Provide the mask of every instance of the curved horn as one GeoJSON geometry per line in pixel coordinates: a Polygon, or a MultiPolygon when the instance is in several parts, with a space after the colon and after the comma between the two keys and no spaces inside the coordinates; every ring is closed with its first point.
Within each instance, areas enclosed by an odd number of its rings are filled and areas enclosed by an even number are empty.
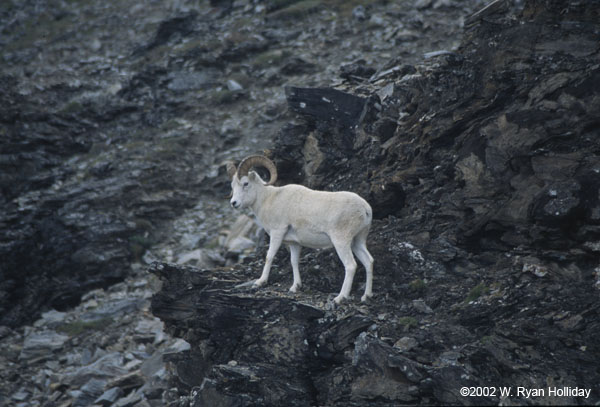
{"type": "Polygon", "coordinates": [[[234,163],[230,161],[229,160],[226,164],[227,175],[231,178],[234,176],[237,170],[234,163]]]}
{"type": "Polygon", "coordinates": [[[237,170],[238,178],[247,175],[249,171],[252,167],[264,167],[269,171],[270,177],[268,185],[274,184],[277,179],[277,170],[275,164],[271,160],[264,156],[255,155],[247,157],[241,161],[237,170]]]}

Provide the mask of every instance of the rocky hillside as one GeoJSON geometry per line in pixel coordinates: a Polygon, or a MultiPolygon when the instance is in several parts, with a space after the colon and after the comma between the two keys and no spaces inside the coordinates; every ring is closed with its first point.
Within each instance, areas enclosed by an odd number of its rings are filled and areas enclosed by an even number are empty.
{"type": "Polygon", "coordinates": [[[102,2],[79,0],[7,2],[0,5],[0,135],[0,208],[0,401],[17,405],[190,406],[468,404],[593,404],[600,401],[598,378],[599,249],[598,148],[600,8],[592,2],[541,0],[495,2],[439,0],[397,1],[136,1],[102,2]],[[357,301],[365,277],[358,271],[351,301],[336,308],[331,302],[344,277],[334,252],[305,250],[301,259],[303,292],[288,295],[292,270],[282,249],[268,287],[255,291],[242,284],[258,277],[266,249],[245,218],[237,218],[223,198],[229,192],[222,162],[264,149],[278,165],[281,183],[298,182],[320,189],[357,191],[373,205],[375,218],[368,246],[375,259],[375,298],[364,305],[357,301]],[[549,395],[553,387],[591,390],[589,394],[549,395]],[[464,386],[488,388],[471,397],[460,394],[464,386]],[[518,388],[546,390],[531,397],[516,392],[518,388]],[[500,385],[512,390],[500,395],[500,385]]]}
{"type": "MultiPolygon", "coordinates": [[[[76,304],[84,292],[123,280],[129,272],[129,263],[139,261],[144,252],[181,232],[172,222],[202,203],[209,208],[220,205],[226,181],[218,177],[220,162],[271,147],[274,136],[291,118],[286,107],[284,85],[328,86],[340,81],[341,66],[359,62],[368,74],[384,66],[390,58],[401,58],[407,62],[420,60],[424,52],[451,48],[459,43],[461,18],[479,2],[421,2],[417,9],[411,2],[228,1],[207,3],[190,1],[159,2],[131,0],[117,1],[5,1],[0,7],[0,58],[2,65],[0,105],[1,190],[0,233],[0,324],[14,327],[31,322],[47,308],[62,310],[76,304]]],[[[212,238],[204,233],[188,233],[188,251],[212,238]]],[[[162,254],[158,258],[170,260],[174,255],[162,254]]]]}
{"type": "MultiPolygon", "coordinates": [[[[281,271],[269,288],[249,292],[243,282],[257,277],[262,261],[249,262],[234,269],[194,271],[157,263],[152,270],[167,283],[153,301],[153,312],[165,322],[169,331],[190,341],[193,347],[180,363],[182,381],[191,388],[192,405],[332,405],[467,404],[593,404],[598,402],[599,313],[598,228],[600,165],[598,153],[600,88],[598,5],[530,0],[516,16],[499,2],[467,19],[464,41],[457,50],[436,53],[416,65],[397,61],[361,78],[362,67],[358,63],[341,89],[287,88],[288,106],[303,119],[285,126],[280,132],[271,155],[287,178],[322,189],[358,191],[371,202],[376,217],[369,244],[376,261],[375,298],[364,306],[355,300],[335,309],[331,301],[344,276],[334,253],[306,254],[301,265],[308,281],[300,295],[287,294],[292,272],[284,255],[279,256],[281,271]],[[474,389],[467,397],[462,392],[464,387],[474,389]],[[556,396],[554,389],[570,389],[556,396]]],[[[359,273],[354,292],[365,280],[359,273]]]]}

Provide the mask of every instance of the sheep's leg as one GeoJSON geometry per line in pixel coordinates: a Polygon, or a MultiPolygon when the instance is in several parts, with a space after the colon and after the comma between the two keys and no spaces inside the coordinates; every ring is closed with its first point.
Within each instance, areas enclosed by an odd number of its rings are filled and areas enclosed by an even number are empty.
{"type": "Polygon", "coordinates": [[[331,239],[338,255],[345,267],[345,278],[339,295],[333,300],[337,305],[343,300],[349,298],[353,280],[357,265],[352,252],[349,242],[341,238],[337,238],[332,237],[331,239]]]}
{"type": "Polygon", "coordinates": [[[295,293],[301,286],[301,279],[299,271],[299,258],[301,249],[301,245],[295,244],[289,244],[290,254],[291,258],[291,262],[293,273],[293,284],[289,290],[291,292],[295,293]]]}
{"type": "Polygon", "coordinates": [[[272,230],[270,234],[270,239],[269,250],[268,248],[265,264],[260,278],[254,282],[254,287],[259,287],[265,284],[268,280],[271,267],[274,258],[281,245],[284,236],[288,228],[281,230],[272,230]]]}
{"type": "Polygon", "coordinates": [[[365,268],[366,272],[365,294],[361,297],[361,301],[365,301],[372,296],[373,266],[373,259],[367,249],[366,244],[366,233],[357,236],[354,241],[352,246],[352,250],[356,256],[365,268]]]}

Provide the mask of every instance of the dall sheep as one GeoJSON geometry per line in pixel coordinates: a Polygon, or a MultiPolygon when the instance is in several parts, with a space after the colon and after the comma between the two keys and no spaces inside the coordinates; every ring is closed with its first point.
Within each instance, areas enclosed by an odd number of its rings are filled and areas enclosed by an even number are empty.
{"type": "Polygon", "coordinates": [[[274,257],[282,243],[288,244],[290,250],[293,273],[293,284],[289,291],[295,292],[302,286],[298,265],[301,247],[320,248],[334,247],[345,268],[345,277],[340,293],[334,300],[337,305],[344,299],[348,299],[357,265],[353,252],[366,269],[366,284],[362,302],[372,296],[373,258],[367,249],[366,242],[372,219],[372,209],[364,199],[352,192],[335,192],[315,191],[300,185],[291,184],[279,187],[273,185],[277,178],[277,170],[275,164],[265,156],[249,156],[240,162],[237,168],[231,163],[227,163],[227,173],[231,177],[232,197],[230,203],[235,208],[250,208],[256,217],[258,222],[270,236],[270,242],[262,275],[252,284],[257,288],[267,282],[274,257]],[[254,167],[264,167],[270,172],[270,178],[267,184],[255,171],[249,171],[254,167]]]}

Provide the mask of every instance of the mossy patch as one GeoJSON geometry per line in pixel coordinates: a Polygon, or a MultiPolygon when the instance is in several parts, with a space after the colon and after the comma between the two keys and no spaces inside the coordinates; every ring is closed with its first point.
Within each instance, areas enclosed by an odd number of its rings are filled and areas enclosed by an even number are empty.
{"type": "Polygon", "coordinates": [[[129,238],[130,243],[131,242],[136,243],[146,248],[150,248],[154,243],[148,236],[142,235],[134,235],[129,238]]]}
{"type": "Polygon", "coordinates": [[[113,323],[113,319],[108,317],[96,320],[90,321],[76,321],[63,324],[58,327],[57,331],[64,333],[70,336],[76,336],[82,333],[95,330],[97,331],[105,329],[113,323]]]}
{"type": "Polygon", "coordinates": [[[237,73],[233,73],[228,77],[231,79],[235,81],[241,85],[244,89],[248,88],[253,84],[253,80],[249,76],[245,74],[240,72],[235,72],[237,73]]]}
{"type": "Polygon", "coordinates": [[[140,235],[134,235],[129,238],[129,248],[131,255],[134,260],[139,261],[147,250],[152,247],[155,242],[145,234],[144,235],[138,234],[140,235]]]}
{"type": "Polygon", "coordinates": [[[181,125],[177,119],[172,119],[162,122],[160,126],[160,131],[163,132],[168,132],[176,129],[180,127],[181,125]]]}
{"type": "Polygon", "coordinates": [[[234,102],[238,100],[244,96],[244,91],[231,91],[227,89],[222,89],[220,90],[215,90],[209,95],[209,99],[212,103],[217,104],[229,104],[234,102]]]}
{"type": "Polygon", "coordinates": [[[400,317],[398,321],[399,324],[404,326],[406,330],[417,326],[418,325],[418,321],[413,317],[400,317]]]}
{"type": "Polygon", "coordinates": [[[149,221],[147,219],[139,218],[138,218],[134,220],[134,221],[136,229],[140,230],[149,231],[153,230],[154,228],[153,224],[149,221]]]}
{"type": "Polygon", "coordinates": [[[67,114],[74,114],[84,109],[83,105],[78,101],[72,100],[64,105],[60,111],[60,113],[67,114]]]}
{"type": "Polygon", "coordinates": [[[196,50],[200,50],[211,49],[211,47],[215,47],[220,45],[220,41],[214,40],[208,40],[204,38],[196,38],[188,41],[177,44],[172,47],[172,51],[179,54],[185,54],[196,50]]]}
{"type": "Polygon", "coordinates": [[[340,14],[347,16],[351,15],[353,10],[358,6],[368,7],[378,3],[383,4],[387,4],[389,0],[335,0],[334,2],[340,14]]]}
{"type": "Polygon", "coordinates": [[[94,2],[90,0],[65,0],[66,2],[67,3],[71,5],[80,5],[91,4],[94,2]]]}
{"type": "Polygon", "coordinates": [[[174,131],[174,130],[157,140],[154,145],[154,149],[151,154],[152,159],[176,159],[180,158],[183,152],[189,144],[189,139],[186,135],[174,131]]]}
{"type": "Polygon", "coordinates": [[[265,5],[268,12],[272,12],[289,6],[296,3],[300,2],[302,0],[267,0],[265,5]]]}
{"type": "Polygon", "coordinates": [[[425,282],[421,279],[415,279],[410,282],[409,285],[410,290],[417,293],[421,293],[425,290],[427,286],[425,282]]]}
{"type": "Polygon", "coordinates": [[[493,341],[493,337],[491,336],[487,336],[487,335],[480,338],[480,343],[484,345],[487,345],[492,343],[493,341]]]}
{"type": "Polygon", "coordinates": [[[305,18],[311,14],[316,12],[324,7],[324,2],[320,0],[302,0],[304,1],[295,2],[286,7],[280,9],[270,14],[270,19],[287,20],[292,20],[305,18]]]}
{"type": "Polygon", "coordinates": [[[486,295],[489,291],[490,290],[488,286],[483,283],[481,283],[471,289],[468,294],[465,300],[465,302],[470,303],[468,302],[474,301],[481,297],[482,295],[486,295]]]}
{"type": "Polygon", "coordinates": [[[288,58],[292,55],[291,51],[287,50],[271,50],[258,54],[251,63],[254,67],[259,69],[267,67],[271,65],[278,65],[288,58]]]}
{"type": "Polygon", "coordinates": [[[220,246],[218,238],[214,238],[205,245],[206,248],[209,249],[216,249],[220,246]]]}
{"type": "Polygon", "coordinates": [[[331,0],[327,1],[319,0],[271,0],[265,5],[271,19],[278,19],[287,20],[303,18],[313,13],[323,9],[333,10],[344,16],[349,17],[356,6],[361,6],[368,7],[378,3],[383,4],[387,4],[390,0],[331,0]]]}
{"type": "Polygon", "coordinates": [[[6,45],[6,50],[13,51],[25,49],[39,43],[46,43],[54,39],[59,36],[64,36],[70,31],[75,29],[77,20],[74,15],[67,14],[59,18],[47,13],[43,13],[35,18],[30,19],[20,26],[20,30],[19,35],[6,45]]]}

